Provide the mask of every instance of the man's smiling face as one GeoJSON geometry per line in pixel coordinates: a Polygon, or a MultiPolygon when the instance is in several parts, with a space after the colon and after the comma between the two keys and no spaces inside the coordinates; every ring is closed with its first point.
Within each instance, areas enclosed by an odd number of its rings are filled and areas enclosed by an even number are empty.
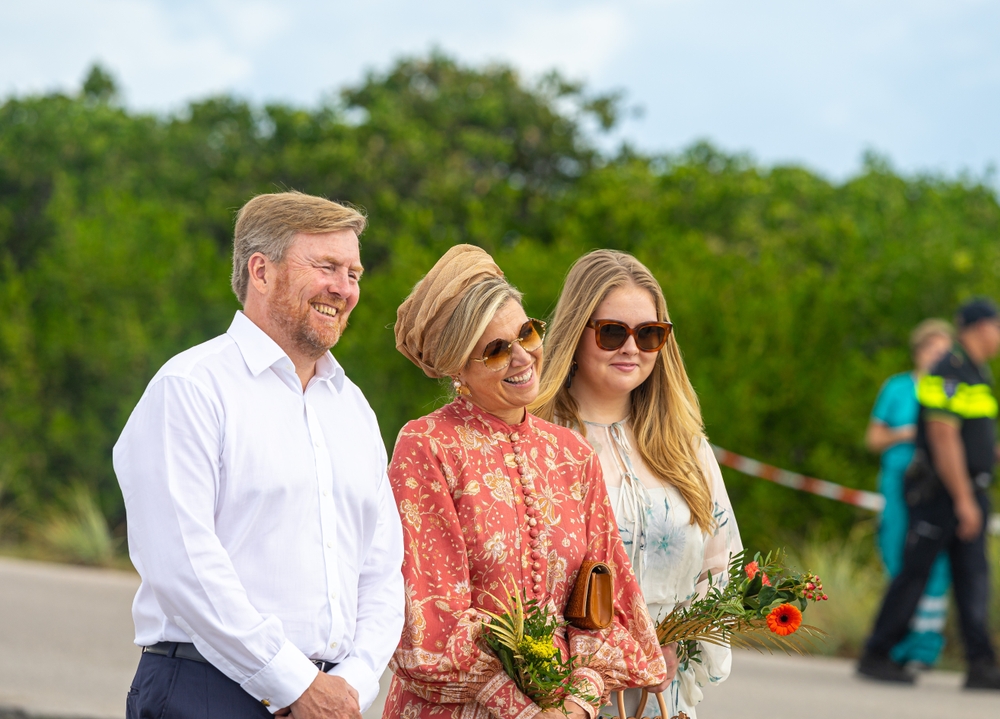
{"type": "Polygon", "coordinates": [[[354,231],[348,229],[322,234],[297,234],[281,263],[273,263],[274,291],[268,296],[268,312],[273,323],[296,349],[304,355],[317,358],[337,343],[359,298],[359,281],[363,270],[360,259],[358,238],[354,231]]]}

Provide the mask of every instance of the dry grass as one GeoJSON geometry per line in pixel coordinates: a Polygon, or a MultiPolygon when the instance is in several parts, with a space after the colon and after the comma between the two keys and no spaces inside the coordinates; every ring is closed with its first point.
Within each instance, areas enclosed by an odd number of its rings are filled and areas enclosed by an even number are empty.
{"type": "MultiPolygon", "coordinates": [[[[886,575],[872,548],[875,540],[868,524],[856,527],[845,540],[813,540],[802,543],[798,548],[789,551],[789,561],[798,568],[814,572],[822,577],[824,588],[831,600],[810,607],[804,621],[827,632],[826,640],[817,642],[812,646],[813,653],[855,657],[860,655],[877,613],[888,582],[886,575]]],[[[988,555],[991,574],[990,627],[995,640],[1000,644],[1000,535],[988,538],[988,555]]],[[[949,622],[945,631],[946,645],[941,666],[960,668],[964,666],[964,652],[952,601],[949,622]]]]}
{"type": "Polygon", "coordinates": [[[812,644],[812,651],[819,654],[843,656],[859,656],[871,627],[886,586],[886,576],[872,550],[874,538],[868,525],[858,525],[845,540],[809,540],[788,551],[789,561],[795,567],[818,574],[822,579],[824,590],[829,596],[829,601],[810,606],[804,618],[805,622],[826,632],[828,637],[812,644]]]}
{"type": "Polygon", "coordinates": [[[121,542],[114,538],[91,492],[83,487],[76,487],[69,496],[65,509],[52,509],[41,522],[28,532],[31,539],[58,559],[74,563],[99,566],[111,566],[116,564],[121,542]]]}

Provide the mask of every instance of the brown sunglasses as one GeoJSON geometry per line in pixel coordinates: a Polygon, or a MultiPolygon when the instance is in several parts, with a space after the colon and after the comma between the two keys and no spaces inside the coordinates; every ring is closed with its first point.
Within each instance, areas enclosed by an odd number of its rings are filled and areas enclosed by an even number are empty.
{"type": "Polygon", "coordinates": [[[536,319],[529,319],[522,326],[517,337],[512,340],[495,339],[485,346],[482,358],[471,358],[472,361],[484,362],[485,367],[493,371],[505,370],[511,362],[514,343],[519,344],[526,352],[533,352],[541,347],[546,329],[546,323],[536,319]]]}
{"type": "Polygon", "coordinates": [[[673,325],[669,322],[647,322],[638,324],[633,328],[621,321],[615,320],[590,320],[586,326],[595,330],[595,339],[599,348],[606,351],[618,350],[626,343],[629,336],[634,337],[637,348],[645,352],[655,352],[661,350],[671,333],[673,325]]]}

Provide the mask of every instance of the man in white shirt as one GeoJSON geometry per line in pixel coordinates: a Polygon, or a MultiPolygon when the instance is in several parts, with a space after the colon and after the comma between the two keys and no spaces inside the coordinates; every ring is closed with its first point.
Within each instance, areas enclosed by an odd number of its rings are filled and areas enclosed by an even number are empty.
{"type": "Polygon", "coordinates": [[[127,716],[234,718],[291,714],[296,719],[357,719],[378,695],[378,680],[399,640],[403,621],[402,534],[386,471],[386,454],[372,409],[328,350],[338,341],[359,298],[360,261],[358,237],[367,222],[355,209],[299,193],[279,193],[255,197],[240,210],[235,228],[233,287],[243,306],[225,334],[175,356],[153,377],[114,448],[114,465],[126,502],[130,556],[142,579],[133,607],[137,642],[144,650],[127,702],[127,716]]]}

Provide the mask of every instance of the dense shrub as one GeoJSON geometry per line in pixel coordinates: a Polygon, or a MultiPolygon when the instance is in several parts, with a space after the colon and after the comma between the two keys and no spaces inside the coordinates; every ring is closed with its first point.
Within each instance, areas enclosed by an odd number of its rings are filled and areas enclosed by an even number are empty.
{"type": "MultiPolygon", "coordinates": [[[[468,68],[438,55],[399,62],[318,107],[254,106],[229,96],[206,99],[169,118],[133,113],[119,106],[105,75],[74,96],[9,97],[0,109],[0,505],[26,521],[43,522],[49,507],[88,489],[114,527],[124,519],[109,450],[147,382],[169,355],[224,331],[237,305],[227,286],[233,212],[253,194],[286,187],[353,202],[369,211],[371,226],[363,239],[364,278],[361,303],[336,354],[373,403],[389,448],[402,422],[432,409],[446,393],[395,352],[391,329],[399,301],[446,247],[461,241],[484,245],[525,293],[530,314],[548,315],[570,262],[593,247],[618,247],[640,256],[661,279],[712,440],[739,453],[855,487],[873,487],[876,465],[860,442],[871,404],[883,378],[908,367],[906,333],[924,316],[947,316],[959,300],[973,293],[998,294],[1000,210],[994,191],[974,180],[900,175],[874,155],[851,181],[836,184],[798,166],[765,167],[702,143],[673,156],[646,156],[627,149],[611,157],[596,152],[590,128],[611,127],[617,113],[615,98],[594,96],[554,75],[530,85],[507,67],[468,68]]],[[[820,527],[845,532],[863,512],[727,472],[743,533],[759,545],[820,527]]]]}

